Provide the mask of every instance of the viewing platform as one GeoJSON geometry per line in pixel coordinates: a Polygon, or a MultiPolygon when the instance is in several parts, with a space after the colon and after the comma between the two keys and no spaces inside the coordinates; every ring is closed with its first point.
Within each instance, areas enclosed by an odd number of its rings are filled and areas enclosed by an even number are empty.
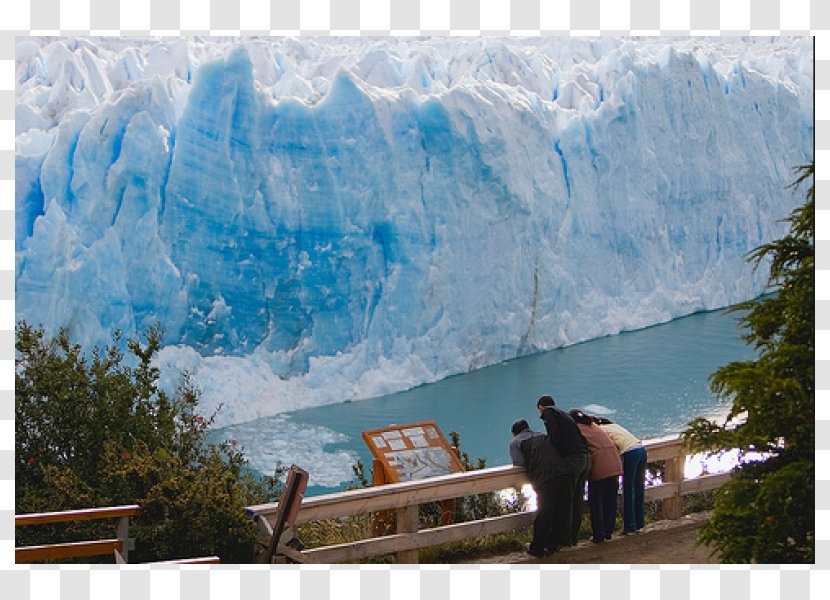
{"type": "MultiPolygon", "coordinates": [[[[303,499],[295,518],[280,543],[284,543],[294,535],[294,528],[300,524],[382,511],[394,511],[395,531],[391,534],[341,544],[290,551],[291,559],[297,562],[322,563],[354,562],[381,555],[395,554],[398,563],[418,563],[418,549],[474,538],[519,530],[531,526],[536,512],[529,511],[419,530],[419,505],[512,488],[520,489],[529,483],[524,467],[500,466],[484,469],[310,497],[303,499]]],[[[684,467],[688,453],[683,440],[677,436],[643,441],[648,451],[649,466],[661,463],[662,480],[646,488],[646,501],[662,501],[662,519],[680,519],[683,495],[716,489],[730,478],[730,473],[704,475],[691,479],[684,478],[684,467]]],[[[247,514],[257,522],[264,537],[272,538],[278,507],[277,502],[246,507],[247,514]]]]}

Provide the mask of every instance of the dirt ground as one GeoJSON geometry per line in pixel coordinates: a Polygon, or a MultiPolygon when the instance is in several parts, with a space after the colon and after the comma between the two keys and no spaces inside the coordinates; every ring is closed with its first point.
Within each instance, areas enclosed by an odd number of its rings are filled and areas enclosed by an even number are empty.
{"type": "Polygon", "coordinates": [[[627,536],[615,536],[610,540],[597,545],[587,541],[581,542],[575,547],[564,549],[550,556],[537,559],[521,552],[475,561],[479,563],[555,563],[578,564],[582,563],[603,564],[687,564],[720,563],[709,548],[695,545],[696,533],[699,526],[711,513],[705,512],[685,516],[677,520],[657,521],[648,525],[639,533],[627,536]]]}

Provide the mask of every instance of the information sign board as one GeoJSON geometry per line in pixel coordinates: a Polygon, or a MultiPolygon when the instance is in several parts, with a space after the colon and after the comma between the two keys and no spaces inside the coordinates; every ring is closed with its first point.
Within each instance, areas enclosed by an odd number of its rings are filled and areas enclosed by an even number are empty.
{"type": "Polygon", "coordinates": [[[383,466],[385,483],[416,480],[465,470],[455,451],[433,420],[405,425],[393,425],[383,428],[363,432],[362,436],[373,455],[383,466]]]}

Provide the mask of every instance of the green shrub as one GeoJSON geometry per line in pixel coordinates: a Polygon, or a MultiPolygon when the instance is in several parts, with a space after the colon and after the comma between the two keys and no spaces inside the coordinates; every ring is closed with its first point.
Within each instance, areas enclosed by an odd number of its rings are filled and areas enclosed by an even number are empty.
{"type": "MultiPolygon", "coordinates": [[[[247,468],[243,453],[231,442],[208,446],[205,436],[216,415],[206,416],[198,413],[199,393],[185,373],[181,386],[171,395],[158,388],[159,370],[151,365],[163,337],[158,326],[146,331],[142,341],[127,340],[128,357],[119,350],[121,339],[117,332],[111,344],[102,350],[96,347],[87,354],[62,331],[49,340],[42,329],[20,322],[16,329],[16,470],[15,509],[18,514],[138,503],[142,512],[131,520],[130,535],[136,538],[136,548],[130,555],[131,562],[157,561],[216,554],[225,562],[247,562],[253,559],[258,532],[252,521],[245,516],[243,506],[274,500],[276,492],[275,478],[256,479],[247,468]]],[[[25,527],[16,530],[17,545],[113,537],[113,523],[88,522],[65,526],[25,527]]]]}
{"type": "Polygon", "coordinates": [[[731,563],[747,562],[747,557],[758,563],[804,563],[813,561],[815,541],[814,531],[815,505],[814,463],[810,461],[798,461],[782,466],[780,457],[765,461],[741,465],[728,485],[724,486],[716,496],[713,516],[701,526],[699,540],[720,550],[722,562],[731,563]]]}

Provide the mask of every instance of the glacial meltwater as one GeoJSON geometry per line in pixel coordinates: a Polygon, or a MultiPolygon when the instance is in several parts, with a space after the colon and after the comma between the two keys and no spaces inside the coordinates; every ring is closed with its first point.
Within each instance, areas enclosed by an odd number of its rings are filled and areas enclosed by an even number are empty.
{"type": "Polygon", "coordinates": [[[511,422],[525,417],[534,429],[542,429],[535,407],[537,397],[550,393],[564,410],[576,407],[608,416],[645,439],[680,432],[694,417],[723,415],[727,407],[709,391],[708,378],[713,371],[729,362],[753,358],[754,350],[740,339],[736,314],[717,311],[697,314],[638,331],[629,332],[507,362],[392,395],[295,411],[215,430],[210,441],[233,440],[244,448],[253,468],[270,475],[277,460],[287,466],[294,463],[310,471],[309,495],[337,491],[353,478],[351,466],[360,460],[369,468],[372,460],[360,432],[388,425],[434,420],[448,438],[451,430],[459,433],[461,449],[472,458],[485,457],[487,466],[507,465],[511,422]]]}

